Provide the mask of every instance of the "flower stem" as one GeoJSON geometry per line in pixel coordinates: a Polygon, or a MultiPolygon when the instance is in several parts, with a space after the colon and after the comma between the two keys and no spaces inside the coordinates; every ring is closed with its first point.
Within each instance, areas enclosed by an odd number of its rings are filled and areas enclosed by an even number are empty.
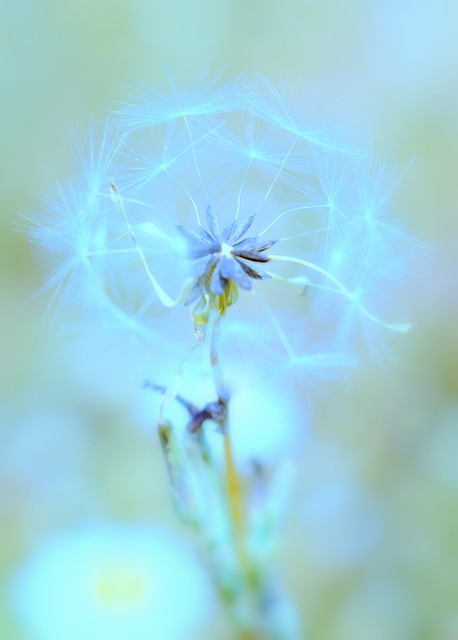
{"type": "Polygon", "coordinates": [[[210,319],[206,337],[206,355],[212,371],[217,399],[200,408],[175,393],[158,385],[151,387],[164,393],[163,408],[167,408],[169,398],[173,397],[188,410],[191,418],[187,426],[188,441],[184,448],[180,447],[171,424],[165,418],[162,409],[159,426],[159,433],[167,465],[175,507],[181,519],[200,533],[205,546],[209,565],[222,601],[233,622],[239,640],[296,640],[297,636],[291,626],[289,613],[285,611],[289,606],[272,573],[269,538],[275,533],[268,500],[254,494],[252,490],[246,495],[243,481],[236,466],[229,424],[229,395],[225,388],[217,348],[219,314],[213,314],[210,319]],[[210,420],[216,425],[223,439],[224,467],[222,471],[215,463],[206,442],[204,423],[210,420]]]}
{"type": "Polygon", "coordinates": [[[224,442],[225,459],[229,509],[238,556],[241,567],[242,569],[246,563],[246,558],[244,546],[245,520],[243,492],[241,482],[234,463],[232,448],[229,432],[227,429],[223,432],[224,442]]]}

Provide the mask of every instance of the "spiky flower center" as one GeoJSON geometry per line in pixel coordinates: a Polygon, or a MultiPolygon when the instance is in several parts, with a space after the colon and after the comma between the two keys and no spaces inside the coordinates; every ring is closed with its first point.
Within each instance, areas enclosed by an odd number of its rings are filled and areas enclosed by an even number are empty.
{"type": "Polygon", "coordinates": [[[233,247],[230,245],[224,242],[221,245],[221,247],[220,252],[222,256],[231,257],[232,255],[233,247]]]}
{"type": "Polygon", "coordinates": [[[254,221],[254,215],[242,222],[235,220],[221,231],[216,217],[210,204],[207,209],[207,217],[208,231],[201,226],[194,230],[179,225],[178,230],[187,242],[187,256],[192,276],[191,291],[186,301],[186,305],[191,305],[194,322],[201,325],[207,323],[211,311],[215,310],[220,314],[224,314],[227,308],[237,300],[239,287],[246,290],[251,290],[253,280],[268,280],[270,276],[258,268],[254,269],[250,264],[257,263],[268,263],[269,257],[264,253],[276,242],[272,240],[265,241],[259,237],[244,237],[254,221]]]}

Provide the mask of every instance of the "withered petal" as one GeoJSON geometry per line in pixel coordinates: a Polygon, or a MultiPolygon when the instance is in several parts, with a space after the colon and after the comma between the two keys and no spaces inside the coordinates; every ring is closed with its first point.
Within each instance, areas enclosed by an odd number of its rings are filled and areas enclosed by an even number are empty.
{"type": "Polygon", "coordinates": [[[232,244],[238,241],[248,230],[251,226],[255,218],[255,214],[254,214],[248,218],[248,219],[241,223],[235,220],[225,228],[222,235],[223,241],[229,243],[227,244],[232,244]]]}
{"type": "Polygon", "coordinates": [[[218,219],[211,204],[208,204],[207,209],[207,223],[209,228],[212,235],[215,240],[219,237],[220,231],[218,219]]]}
{"type": "Polygon", "coordinates": [[[256,237],[251,237],[240,241],[240,242],[234,244],[234,249],[240,250],[244,250],[261,252],[266,250],[270,248],[275,244],[276,244],[277,240],[262,240],[256,237]]]}
{"type": "Polygon", "coordinates": [[[203,245],[212,251],[218,251],[220,247],[213,237],[206,231],[200,227],[196,230],[189,229],[188,227],[181,225],[177,225],[176,227],[179,233],[185,238],[193,243],[199,243],[203,245]]]}
{"type": "Polygon", "coordinates": [[[228,285],[228,281],[222,277],[219,266],[221,265],[217,262],[214,269],[211,279],[210,286],[210,290],[216,295],[222,295],[225,291],[228,285]]]}
{"type": "Polygon", "coordinates": [[[240,260],[236,259],[241,268],[242,268],[249,277],[258,280],[270,280],[271,276],[264,272],[260,270],[255,270],[240,260]]]}
{"type": "Polygon", "coordinates": [[[264,263],[269,262],[269,258],[255,251],[241,250],[233,248],[232,254],[239,257],[250,261],[264,263]]]}

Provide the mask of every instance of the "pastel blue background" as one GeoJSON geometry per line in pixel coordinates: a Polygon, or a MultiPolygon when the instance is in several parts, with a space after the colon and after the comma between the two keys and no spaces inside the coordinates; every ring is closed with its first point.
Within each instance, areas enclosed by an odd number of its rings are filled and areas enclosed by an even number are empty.
{"type": "MultiPolygon", "coordinates": [[[[91,117],[100,122],[137,81],[160,90],[167,85],[163,65],[182,81],[209,63],[216,72],[226,66],[226,76],[263,73],[275,81],[285,77],[292,96],[303,99],[305,110],[362,127],[401,169],[414,160],[394,196],[394,209],[408,217],[411,230],[435,247],[427,266],[405,294],[416,325],[392,364],[360,373],[351,389],[333,388],[321,397],[305,393],[301,400],[311,436],[303,439],[296,454],[297,478],[279,562],[287,588],[298,605],[312,640],[452,640],[458,637],[458,600],[456,596],[456,559],[458,552],[458,226],[456,180],[458,173],[458,86],[457,5],[453,0],[415,1],[200,0],[159,2],[143,0],[54,1],[0,0],[0,81],[1,85],[0,340],[0,568],[5,589],[12,575],[48,537],[97,518],[110,522],[145,522],[171,530],[192,550],[192,543],[172,514],[160,451],[140,403],[114,374],[118,356],[88,377],[91,360],[72,360],[53,331],[26,302],[43,281],[36,253],[23,235],[17,234],[18,212],[39,206],[58,181],[66,182],[74,170],[71,133],[85,131],[91,117]]],[[[196,638],[230,637],[223,613],[210,603],[196,638]]],[[[4,597],[0,610],[0,638],[29,640],[4,597]]]]}

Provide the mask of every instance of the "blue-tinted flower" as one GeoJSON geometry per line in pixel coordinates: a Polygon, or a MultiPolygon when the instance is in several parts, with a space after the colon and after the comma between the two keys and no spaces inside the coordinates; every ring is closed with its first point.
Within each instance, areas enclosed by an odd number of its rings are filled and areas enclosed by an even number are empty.
{"type": "Polygon", "coordinates": [[[164,640],[174,640],[185,637],[199,637],[199,627],[207,611],[208,587],[201,568],[189,552],[168,534],[151,526],[113,523],[87,525],[55,535],[44,541],[15,573],[10,584],[10,599],[13,612],[30,637],[39,640],[100,640],[105,637],[115,640],[160,638],[164,640]]]}
{"type": "Polygon", "coordinates": [[[350,134],[336,135],[335,130],[306,124],[297,108],[293,110],[264,77],[252,84],[239,80],[220,86],[202,76],[194,86],[182,91],[173,86],[170,98],[150,92],[120,107],[113,135],[107,129],[100,145],[93,141],[81,176],[52,203],[46,216],[33,218],[36,228],[32,235],[53,254],[53,270],[46,287],[53,290],[52,305],[67,298],[76,308],[86,308],[98,327],[121,328],[140,338],[153,352],[157,366],[175,350],[183,359],[194,343],[193,324],[199,337],[211,336],[215,322],[220,325],[220,351],[233,352],[239,342],[249,351],[262,338],[261,352],[274,348],[276,365],[316,371],[329,371],[350,365],[364,343],[375,356],[382,350],[388,334],[405,332],[409,324],[396,322],[391,296],[410,270],[419,248],[388,209],[394,180],[384,163],[375,158],[368,145],[351,144],[350,134]],[[271,337],[263,338],[268,325],[271,337]]]}
{"type": "Polygon", "coordinates": [[[195,232],[183,226],[177,226],[178,230],[189,242],[188,258],[192,261],[192,266],[196,276],[205,276],[211,272],[211,278],[209,284],[203,283],[200,291],[200,295],[223,295],[231,281],[237,287],[250,290],[252,286],[251,279],[263,280],[269,277],[261,271],[256,270],[249,266],[249,262],[260,263],[267,263],[270,259],[263,253],[273,245],[275,241],[263,241],[258,238],[244,238],[245,233],[250,229],[254,219],[254,215],[241,224],[233,222],[220,231],[217,218],[214,213],[210,204],[207,210],[207,218],[210,234],[201,227],[195,232]]]}

